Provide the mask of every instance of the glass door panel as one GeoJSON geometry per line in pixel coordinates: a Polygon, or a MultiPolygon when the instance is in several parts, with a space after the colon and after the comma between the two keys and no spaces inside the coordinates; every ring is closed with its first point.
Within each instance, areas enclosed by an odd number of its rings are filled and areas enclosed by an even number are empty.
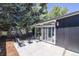
{"type": "Polygon", "coordinates": [[[48,42],[52,42],[50,43],[54,42],[54,35],[55,37],[54,31],[54,27],[44,27],[43,30],[43,40],[47,41],[48,42]]]}
{"type": "Polygon", "coordinates": [[[54,38],[54,27],[48,27],[48,36],[47,34],[48,38],[48,41],[52,42],[54,40],[53,36],[54,38]]]}

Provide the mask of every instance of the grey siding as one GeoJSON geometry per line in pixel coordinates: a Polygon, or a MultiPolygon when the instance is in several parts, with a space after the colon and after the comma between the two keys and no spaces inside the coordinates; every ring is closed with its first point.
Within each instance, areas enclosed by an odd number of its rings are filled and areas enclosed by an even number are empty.
{"type": "Polygon", "coordinates": [[[57,26],[58,28],[71,27],[75,27],[79,26],[79,15],[74,15],[76,16],[73,16],[65,18],[64,18],[56,21],[59,22],[59,26],[57,26]]]}
{"type": "Polygon", "coordinates": [[[56,45],[63,47],[67,49],[75,52],[79,52],[79,27],[67,27],[65,28],[57,28],[56,33],[56,45]]]}

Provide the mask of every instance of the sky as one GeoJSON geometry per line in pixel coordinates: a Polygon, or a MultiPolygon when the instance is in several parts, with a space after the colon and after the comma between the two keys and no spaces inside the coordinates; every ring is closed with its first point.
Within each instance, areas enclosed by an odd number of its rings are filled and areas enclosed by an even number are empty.
{"type": "Polygon", "coordinates": [[[79,3],[48,3],[47,7],[48,5],[48,12],[50,12],[54,6],[57,6],[64,7],[68,8],[68,12],[71,13],[72,12],[79,11],[79,3]]]}

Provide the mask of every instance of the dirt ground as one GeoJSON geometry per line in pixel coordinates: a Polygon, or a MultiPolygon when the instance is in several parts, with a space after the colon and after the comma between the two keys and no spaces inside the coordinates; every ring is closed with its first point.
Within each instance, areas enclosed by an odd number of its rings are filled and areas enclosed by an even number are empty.
{"type": "Polygon", "coordinates": [[[19,56],[19,55],[15,47],[14,46],[14,42],[12,41],[6,41],[6,56],[19,56]]]}

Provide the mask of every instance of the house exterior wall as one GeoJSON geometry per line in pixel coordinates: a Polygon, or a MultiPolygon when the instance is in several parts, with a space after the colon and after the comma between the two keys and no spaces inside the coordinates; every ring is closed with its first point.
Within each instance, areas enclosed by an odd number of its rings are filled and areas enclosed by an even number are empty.
{"type": "Polygon", "coordinates": [[[73,16],[61,19],[57,20],[58,23],[59,21],[59,26],[57,26],[57,28],[61,28],[70,27],[75,27],[79,26],[79,15],[74,15],[76,16],[73,16]]]}
{"type": "Polygon", "coordinates": [[[56,45],[63,47],[65,47],[67,49],[74,51],[74,48],[76,52],[76,49],[78,53],[79,51],[79,27],[72,27],[70,28],[63,28],[57,29],[56,35],[57,33],[56,38],[56,45]]]}
{"type": "Polygon", "coordinates": [[[56,45],[60,46],[75,52],[79,52],[79,15],[75,15],[77,16],[74,16],[66,18],[59,20],[56,21],[59,22],[59,26],[57,26],[56,33],[56,45]]]}

